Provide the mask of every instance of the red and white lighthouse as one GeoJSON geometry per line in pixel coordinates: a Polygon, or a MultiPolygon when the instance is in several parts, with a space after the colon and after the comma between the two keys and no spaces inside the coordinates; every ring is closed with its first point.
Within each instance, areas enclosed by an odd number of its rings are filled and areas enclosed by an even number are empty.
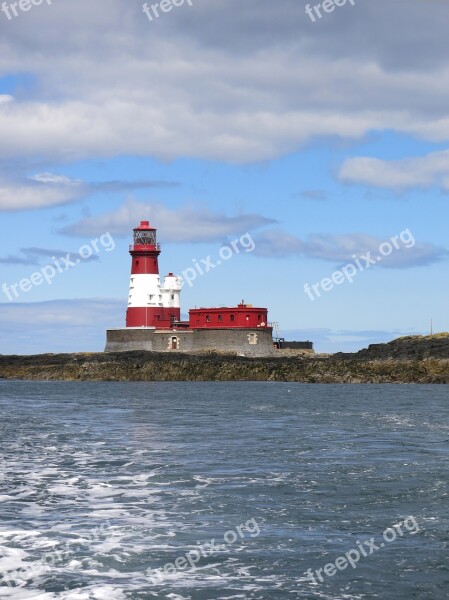
{"type": "Polygon", "coordinates": [[[164,286],[161,285],[158,262],[158,258],[161,252],[160,246],[157,242],[157,230],[149,225],[149,221],[142,221],[139,226],[134,229],[134,243],[130,248],[132,263],[126,323],[126,328],[170,328],[175,323],[180,321],[180,302],[181,280],[170,272],[164,279],[164,286]]]}
{"type": "Polygon", "coordinates": [[[129,249],[132,259],[132,263],[126,323],[126,328],[113,329],[107,330],[106,352],[136,351],[163,352],[227,352],[247,356],[272,356],[274,351],[273,346],[272,326],[268,321],[268,310],[242,302],[238,306],[190,309],[189,320],[180,321],[180,296],[183,280],[170,272],[161,284],[158,261],[161,249],[157,241],[157,230],[147,221],[143,221],[134,230],[134,243],[129,249]]]}

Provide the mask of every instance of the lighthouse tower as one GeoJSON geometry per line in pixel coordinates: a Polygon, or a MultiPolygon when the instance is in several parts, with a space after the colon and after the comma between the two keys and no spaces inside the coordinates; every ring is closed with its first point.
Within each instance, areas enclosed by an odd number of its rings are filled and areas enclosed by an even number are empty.
{"type": "Polygon", "coordinates": [[[148,328],[159,329],[170,328],[175,323],[180,321],[180,302],[181,280],[170,272],[165,279],[162,287],[159,273],[158,258],[161,252],[160,246],[157,242],[157,230],[149,225],[149,221],[142,221],[139,226],[134,229],[134,242],[130,249],[132,263],[126,323],[126,328],[148,328]]]}

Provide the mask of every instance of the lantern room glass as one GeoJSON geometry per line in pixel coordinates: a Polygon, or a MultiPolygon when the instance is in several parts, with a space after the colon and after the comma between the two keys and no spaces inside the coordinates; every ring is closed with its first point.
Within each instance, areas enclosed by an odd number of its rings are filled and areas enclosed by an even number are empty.
{"type": "Polygon", "coordinates": [[[156,246],[156,230],[134,230],[134,244],[137,245],[156,246]]]}

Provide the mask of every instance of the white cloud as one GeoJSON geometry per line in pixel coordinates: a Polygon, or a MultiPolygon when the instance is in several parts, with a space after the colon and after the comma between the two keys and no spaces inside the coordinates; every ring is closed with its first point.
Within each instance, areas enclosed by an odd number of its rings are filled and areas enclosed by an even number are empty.
{"type": "Polygon", "coordinates": [[[61,2],[34,10],[9,23],[3,22],[0,75],[23,72],[24,64],[36,83],[0,101],[0,157],[44,157],[55,161],[134,154],[170,159],[183,156],[242,162],[265,160],[293,151],[320,135],[351,139],[360,138],[369,131],[389,128],[434,140],[448,140],[449,50],[445,28],[449,11],[447,3],[433,3],[432,10],[420,0],[409,0],[406,11],[387,0],[360,4],[349,11],[337,11],[319,23],[311,24],[298,0],[283,0],[281,9],[269,0],[197,0],[190,10],[178,9],[150,24],[141,10],[142,5],[109,0],[105,6],[85,0],[61,2]],[[432,32],[419,38],[408,33],[418,30],[432,32]]]}
{"type": "MultiPolygon", "coordinates": [[[[230,106],[226,112],[196,107],[193,97],[180,104],[162,95],[152,99],[152,92],[148,99],[143,96],[138,99],[128,98],[85,98],[79,102],[62,102],[58,104],[14,103],[3,110],[0,104],[0,133],[9,141],[8,145],[0,145],[0,159],[15,156],[31,157],[41,153],[49,159],[71,161],[95,156],[110,157],[120,154],[134,154],[154,156],[160,159],[169,160],[182,156],[223,160],[236,163],[257,161],[274,158],[302,146],[315,136],[333,136],[356,139],[360,138],[369,130],[383,127],[386,121],[381,114],[362,111],[349,115],[339,112],[326,114],[310,109],[283,111],[251,108],[251,102],[239,108],[230,106]]],[[[397,122],[397,115],[391,114],[390,120],[397,122]]]]}
{"type": "Polygon", "coordinates": [[[90,182],[72,179],[62,175],[46,172],[26,177],[20,180],[10,181],[0,180],[0,211],[17,211],[49,207],[75,202],[95,192],[121,192],[135,189],[160,188],[175,187],[180,185],[176,182],[168,181],[144,180],[130,181],[121,180],[90,182]]]}
{"type": "Polygon", "coordinates": [[[79,185],[83,183],[81,180],[73,180],[65,176],[53,174],[53,173],[46,172],[38,174],[29,177],[29,179],[42,183],[52,183],[66,185],[79,185]]]}
{"type": "MultiPolygon", "coordinates": [[[[281,259],[292,256],[323,260],[340,264],[354,262],[354,256],[357,258],[370,252],[374,260],[380,255],[379,249],[382,244],[390,241],[390,237],[380,238],[364,234],[349,234],[343,235],[321,234],[312,235],[303,240],[280,229],[273,229],[262,232],[255,237],[256,246],[254,254],[261,256],[281,259]]],[[[426,266],[449,256],[449,251],[429,243],[419,242],[412,243],[414,239],[410,231],[405,230],[397,241],[400,249],[394,249],[389,256],[384,256],[376,265],[382,268],[409,268],[417,266],[426,266]]]]}
{"type": "Polygon", "coordinates": [[[352,183],[360,183],[372,186],[401,190],[406,188],[438,186],[445,191],[449,191],[449,150],[430,153],[421,157],[390,161],[364,157],[358,157],[347,160],[342,166],[339,173],[340,180],[352,183]]]}
{"type": "Polygon", "coordinates": [[[81,182],[62,177],[47,174],[37,175],[21,181],[5,181],[0,180],[0,210],[7,211],[13,211],[46,207],[70,203],[80,198],[86,192],[85,188],[81,182]]]}
{"type": "Polygon", "coordinates": [[[103,351],[105,343],[105,332],[106,328],[123,326],[126,307],[125,302],[107,299],[60,300],[32,303],[1,303],[0,320],[0,354],[27,354],[49,352],[68,352],[103,351]]]}
{"type": "Polygon", "coordinates": [[[187,205],[177,210],[172,210],[159,203],[144,203],[129,199],[121,207],[116,210],[96,216],[88,217],[76,223],[63,228],[62,232],[69,235],[86,237],[98,235],[107,231],[116,236],[129,236],[131,230],[138,225],[140,220],[149,220],[163,232],[164,241],[176,243],[190,242],[195,243],[215,241],[221,241],[229,236],[243,233],[274,223],[274,220],[255,214],[242,214],[231,217],[210,210],[206,208],[191,205],[187,205]]]}

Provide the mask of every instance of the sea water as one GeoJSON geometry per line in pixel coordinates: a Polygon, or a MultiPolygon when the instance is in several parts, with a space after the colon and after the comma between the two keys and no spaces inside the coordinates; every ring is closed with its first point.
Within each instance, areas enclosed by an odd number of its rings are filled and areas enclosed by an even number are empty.
{"type": "Polygon", "coordinates": [[[449,597],[449,395],[447,386],[371,385],[307,385],[287,383],[128,383],[0,381],[0,597],[16,600],[120,600],[124,599],[217,600],[309,598],[342,600],[379,598],[384,600],[441,599],[449,597]]]}

